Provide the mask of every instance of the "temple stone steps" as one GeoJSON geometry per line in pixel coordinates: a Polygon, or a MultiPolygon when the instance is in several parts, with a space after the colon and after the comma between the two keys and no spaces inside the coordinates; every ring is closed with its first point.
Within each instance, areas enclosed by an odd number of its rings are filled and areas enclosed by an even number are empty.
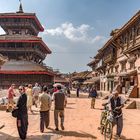
{"type": "Polygon", "coordinates": [[[130,102],[126,107],[126,109],[140,109],[140,101],[136,101],[134,100],[130,102]]]}

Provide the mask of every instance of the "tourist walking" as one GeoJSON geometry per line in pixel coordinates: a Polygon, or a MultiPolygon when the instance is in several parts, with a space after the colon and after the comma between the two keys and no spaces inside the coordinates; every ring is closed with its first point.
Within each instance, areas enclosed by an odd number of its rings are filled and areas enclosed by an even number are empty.
{"type": "Polygon", "coordinates": [[[76,92],[77,97],[79,97],[80,87],[78,85],[76,92]]]}
{"type": "Polygon", "coordinates": [[[71,94],[70,89],[69,87],[66,88],[67,92],[67,96],[70,97],[71,94]]]}
{"type": "Polygon", "coordinates": [[[91,97],[91,109],[94,109],[95,107],[95,101],[97,96],[97,92],[95,88],[96,87],[92,87],[89,94],[89,97],[91,97]]]}
{"type": "Polygon", "coordinates": [[[31,113],[33,113],[32,108],[33,103],[33,99],[32,86],[30,83],[26,89],[27,99],[27,109],[31,111],[31,113]]]}
{"type": "Polygon", "coordinates": [[[28,121],[27,106],[27,95],[25,94],[25,90],[23,86],[19,86],[19,90],[20,96],[18,100],[16,108],[18,109],[17,122],[17,127],[19,135],[22,140],[25,140],[26,138],[28,126],[28,121]]]}
{"type": "Polygon", "coordinates": [[[113,114],[114,122],[114,126],[115,124],[117,125],[117,129],[116,136],[118,138],[120,138],[123,127],[123,119],[122,108],[124,107],[125,99],[121,96],[119,96],[119,92],[116,90],[112,92],[112,95],[109,99],[107,103],[103,104],[104,105],[109,104],[111,105],[111,109],[113,114]]]}
{"type": "Polygon", "coordinates": [[[51,96],[47,93],[48,91],[48,89],[45,85],[43,88],[43,93],[39,95],[40,110],[40,132],[42,132],[43,134],[44,130],[44,126],[46,126],[46,128],[48,128],[50,120],[49,113],[49,111],[51,107],[51,96]]]}
{"type": "Polygon", "coordinates": [[[64,92],[63,93],[62,88],[59,84],[57,87],[57,92],[54,93],[52,97],[52,99],[54,102],[54,119],[56,128],[55,129],[57,132],[59,129],[59,125],[58,116],[59,116],[61,120],[60,124],[61,123],[60,125],[62,130],[64,130],[64,107],[66,106],[67,100],[67,99],[64,92]]]}
{"type": "Polygon", "coordinates": [[[9,111],[11,105],[11,109],[15,108],[14,107],[14,96],[16,96],[14,91],[15,87],[15,84],[12,84],[8,90],[8,100],[6,112],[10,112],[9,111]]]}
{"type": "Polygon", "coordinates": [[[41,89],[38,83],[35,83],[35,87],[34,85],[32,92],[33,90],[33,105],[35,105],[37,107],[39,95],[41,93],[41,89]]]}

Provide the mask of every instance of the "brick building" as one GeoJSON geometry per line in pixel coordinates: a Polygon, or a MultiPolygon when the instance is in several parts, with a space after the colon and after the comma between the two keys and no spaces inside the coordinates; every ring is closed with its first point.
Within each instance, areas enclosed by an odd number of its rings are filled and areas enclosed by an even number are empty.
{"type": "Polygon", "coordinates": [[[119,85],[120,92],[126,94],[130,97],[140,97],[140,11],[138,11],[122,28],[113,30],[111,33],[111,37],[105,44],[98,52],[93,61],[88,64],[92,69],[100,74],[100,90],[103,92],[111,92],[117,84],[118,85],[119,85]]]}

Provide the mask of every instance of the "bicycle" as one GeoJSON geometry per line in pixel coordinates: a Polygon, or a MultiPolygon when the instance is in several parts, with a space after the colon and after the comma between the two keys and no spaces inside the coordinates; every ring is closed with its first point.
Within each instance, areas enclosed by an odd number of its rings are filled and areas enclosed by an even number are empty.
{"type": "Polygon", "coordinates": [[[108,106],[106,105],[104,108],[104,110],[101,114],[100,129],[101,134],[104,134],[104,139],[107,140],[111,140],[112,139],[113,129],[113,116],[111,111],[110,111],[108,106]]]}
{"type": "Polygon", "coordinates": [[[103,110],[101,114],[100,127],[100,131],[102,135],[104,132],[105,125],[108,111],[109,110],[107,106],[105,106],[104,108],[104,112],[103,110]]]}
{"type": "Polygon", "coordinates": [[[109,111],[108,110],[105,124],[104,133],[104,139],[107,140],[111,140],[112,139],[113,131],[113,121],[114,119],[111,111],[109,111]]]}

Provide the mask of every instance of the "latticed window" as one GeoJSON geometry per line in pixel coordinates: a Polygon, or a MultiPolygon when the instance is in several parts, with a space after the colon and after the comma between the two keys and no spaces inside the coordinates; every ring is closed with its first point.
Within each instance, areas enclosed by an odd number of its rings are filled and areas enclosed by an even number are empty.
{"type": "Polygon", "coordinates": [[[111,73],[113,73],[113,67],[111,67],[111,73]]]}
{"type": "Polygon", "coordinates": [[[128,43],[127,42],[127,36],[125,35],[123,39],[124,39],[124,44],[128,43]]]}
{"type": "Polygon", "coordinates": [[[129,35],[129,39],[132,40],[132,30],[131,30],[129,35]]]}
{"type": "Polygon", "coordinates": [[[124,63],[121,63],[121,71],[124,72],[126,71],[126,62],[122,62],[124,63]]]}
{"type": "Polygon", "coordinates": [[[135,67],[135,62],[130,62],[130,69],[134,69],[135,67]]]}
{"type": "Polygon", "coordinates": [[[138,28],[137,31],[137,36],[140,35],[140,28],[138,28]]]}
{"type": "Polygon", "coordinates": [[[115,72],[118,73],[118,66],[115,67],[115,72]]]}

